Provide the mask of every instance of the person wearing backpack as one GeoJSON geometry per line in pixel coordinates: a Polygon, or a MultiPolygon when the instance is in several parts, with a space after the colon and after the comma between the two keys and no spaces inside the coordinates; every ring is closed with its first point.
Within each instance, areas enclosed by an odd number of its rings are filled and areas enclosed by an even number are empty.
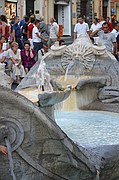
{"type": "Polygon", "coordinates": [[[23,43],[21,37],[22,35],[20,27],[18,23],[19,23],[19,16],[16,16],[15,18],[15,22],[13,26],[13,40],[18,43],[19,47],[19,49],[23,49],[24,47],[23,48],[23,43]]]}

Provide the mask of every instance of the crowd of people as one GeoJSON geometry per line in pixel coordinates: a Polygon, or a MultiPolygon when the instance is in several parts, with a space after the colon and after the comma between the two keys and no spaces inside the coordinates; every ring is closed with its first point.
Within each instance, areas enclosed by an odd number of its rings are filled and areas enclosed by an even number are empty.
{"type": "MultiPolygon", "coordinates": [[[[50,47],[56,42],[58,38],[59,26],[55,20],[54,18],[50,18],[50,27],[48,28],[42,16],[38,19],[37,20],[33,15],[29,17],[25,15],[21,21],[18,16],[15,17],[11,20],[9,26],[5,15],[1,15],[0,18],[0,64],[5,63],[11,73],[10,72],[12,79],[13,77],[14,82],[18,83],[21,81],[38,59],[39,50],[41,53],[41,55],[44,55],[44,51],[47,52],[50,47]]],[[[118,61],[119,37],[119,24],[118,22],[114,23],[110,22],[110,18],[108,17],[104,20],[105,19],[101,17],[100,21],[96,17],[93,21],[93,23],[90,28],[88,24],[82,16],[79,16],[78,21],[74,28],[74,40],[82,35],[86,35],[87,33],[91,39],[94,44],[98,43],[96,38],[98,37],[100,42],[104,45],[105,45],[107,50],[111,52],[117,59],[118,61]]],[[[60,41],[59,45],[63,44],[62,43],[60,41]]]]}
{"type": "MultiPolygon", "coordinates": [[[[7,19],[5,15],[1,15],[0,18],[0,66],[4,66],[9,69],[10,73],[10,75],[12,78],[15,84],[19,84],[20,82],[28,72],[34,65],[38,59],[38,54],[40,54],[43,56],[45,52],[47,52],[50,47],[57,41],[59,29],[59,25],[56,22],[54,18],[50,18],[50,28],[48,29],[45,22],[44,21],[43,16],[38,19],[37,19],[33,16],[29,17],[25,15],[21,21],[19,18],[19,16],[17,16],[12,19],[11,20],[9,24],[7,23],[7,19]]],[[[0,145],[0,153],[5,154],[9,153],[8,152],[7,148],[4,146],[0,145]]],[[[61,41],[58,45],[62,45],[65,41],[61,41]]]]}
{"type": "Polygon", "coordinates": [[[13,79],[15,83],[19,83],[24,77],[33,66],[36,62],[38,59],[39,50],[43,56],[45,52],[47,52],[50,47],[57,41],[59,29],[59,26],[53,17],[50,20],[50,28],[48,29],[45,22],[44,21],[43,16],[38,19],[36,19],[33,15],[29,17],[25,15],[21,21],[19,18],[19,16],[17,16],[12,19],[11,20],[9,26],[5,15],[1,15],[0,18],[0,65],[4,65],[2,64],[5,63],[7,68],[10,70],[10,74],[13,79]]]}
{"type": "Polygon", "coordinates": [[[113,24],[110,20],[110,17],[107,17],[105,20],[102,16],[100,20],[98,18],[94,18],[93,22],[90,28],[89,27],[88,22],[87,24],[82,16],[79,16],[78,21],[79,22],[75,25],[74,32],[74,41],[76,38],[80,38],[81,35],[89,35],[90,38],[95,45],[99,45],[97,44],[100,43],[106,47],[106,50],[113,54],[116,58],[118,61],[119,53],[119,23],[118,21],[114,21],[113,24]]]}
{"type": "MultiPolygon", "coordinates": [[[[21,21],[18,16],[15,17],[11,20],[9,26],[5,15],[1,15],[0,18],[0,66],[4,65],[10,70],[11,74],[10,74],[13,79],[15,83],[19,84],[20,82],[28,72],[34,65],[38,59],[38,54],[44,55],[44,52],[47,52],[50,47],[56,42],[58,38],[59,26],[53,17],[50,20],[50,27],[48,28],[45,22],[43,16],[37,19],[33,16],[29,17],[25,15],[21,21]]],[[[94,44],[96,45],[100,42],[105,45],[106,49],[114,55],[118,59],[119,55],[118,50],[119,52],[119,22],[110,22],[110,18],[108,16],[105,20],[102,16],[101,19],[95,18],[90,28],[88,24],[82,16],[79,16],[78,21],[74,28],[74,40],[78,38],[83,35],[88,35],[94,44]],[[98,36],[98,42],[97,38],[98,36]]],[[[0,150],[3,154],[7,154],[7,147],[0,145],[0,150]]],[[[59,42],[59,46],[65,45],[65,42],[62,38],[59,42]]]]}

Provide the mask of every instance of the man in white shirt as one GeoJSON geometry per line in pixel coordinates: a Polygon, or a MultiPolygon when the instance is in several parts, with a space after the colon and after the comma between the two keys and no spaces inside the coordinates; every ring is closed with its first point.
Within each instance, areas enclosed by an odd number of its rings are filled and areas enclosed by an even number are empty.
{"type": "Polygon", "coordinates": [[[94,18],[93,23],[91,26],[90,31],[93,32],[102,27],[98,22],[98,19],[96,18],[94,18]]]}
{"type": "Polygon", "coordinates": [[[50,28],[49,41],[48,46],[50,49],[51,45],[53,45],[57,40],[59,29],[59,25],[55,22],[54,18],[51,18],[50,21],[50,28]]]}
{"type": "Polygon", "coordinates": [[[47,38],[46,40],[43,36],[42,37],[39,31],[40,24],[40,20],[36,19],[34,28],[33,29],[32,33],[33,45],[34,47],[33,48],[36,53],[38,53],[39,50],[43,48],[43,44],[42,44],[41,40],[43,40],[47,42],[47,38]]]}
{"type": "Polygon", "coordinates": [[[81,35],[85,35],[89,33],[89,28],[88,24],[84,22],[83,17],[80,16],[78,19],[78,23],[75,25],[74,32],[74,41],[77,37],[78,39],[81,35]]]}

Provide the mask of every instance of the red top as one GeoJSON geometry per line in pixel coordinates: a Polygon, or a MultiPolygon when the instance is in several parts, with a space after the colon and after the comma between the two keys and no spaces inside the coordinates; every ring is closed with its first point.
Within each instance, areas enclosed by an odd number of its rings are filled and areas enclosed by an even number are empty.
{"type": "Polygon", "coordinates": [[[10,26],[6,25],[5,30],[5,38],[8,39],[9,35],[9,27],[10,26]]]}
{"type": "Polygon", "coordinates": [[[34,24],[31,23],[28,25],[29,37],[30,38],[32,39],[32,31],[34,27],[34,24]]]}
{"type": "Polygon", "coordinates": [[[112,23],[109,22],[108,25],[109,26],[108,30],[111,32],[113,30],[113,26],[112,23]]]}

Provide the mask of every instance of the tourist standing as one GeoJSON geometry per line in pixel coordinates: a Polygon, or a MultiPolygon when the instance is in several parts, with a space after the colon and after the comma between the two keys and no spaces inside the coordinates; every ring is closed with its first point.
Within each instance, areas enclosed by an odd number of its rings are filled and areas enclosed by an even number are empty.
{"type": "Polygon", "coordinates": [[[75,25],[74,32],[74,41],[77,37],[78,39],[81,35],[85,35],[89,34],[89,27],[87,23],[85,23],[82,16],[79,16],[78,21],[79,22],[75,25]]]}
{"type": "Polygon", "coordinates": [[[17,42],[19,46],[19,49],[23,49],[23,43],[21,37],[22,33],[21,35],[21,30],[19,24],[19,16],[16,16],[15,18],[15,22],[13,28],[13,33],[12,31],[13,36],[13,40],[17,42]]]}
{"type": "Polygon", "coordinates": [[[47,43],[47,38],[46,40],[43,36],[42,38],[40,31],[39,33],[40,21],[41,20],[37,19],[36,18],[35,25],[32,32],[33,44],[34,47],[33,48],[36,53],[38,53],[39,50],[42,49],[43,45],[41,41],[42,40],[46,41],[47,43]]]}
{"type": "Polygon", "coordinates": [[[116,41],[115,35],[113,33],[109,32],[108,27],[109,29],[108,23],[106,22],[104,22],[102,26],[103,27],[93,32],[91,35],[93,37],[96,35],[100,36],[99,37],[99,41],[104,45],[105,45],[106,49],[114,55],[116,55],[117,54],[116,41]]]}
{"type": "Polygon", "coordinates": [[[47,28],[46,24],[44,20],[44,17],[40,17],[39,19],[40,21],[40,30],[41,34],[46,33],[47,33],[47,28]]]}
{"type": "Polygon", "coordinates": [[[27,17],[27,15],[25,15],[24,14],[23,19],[20,20],[19,25],[22,30],[22,27],[25,22],[25,17],[27,17]]]}
{"type": "Polygon", "coordinates": [[[28,25],[28,39],[30,42],[32,50],[33,49],[33,45],[32,32],[35,25],[34,22],[35,24],[35,18],[36,17],[32,16],[30,18],[30,23],[28,25]]]}
{"type": "Polygon", "coordinates": [[[29,17],[26,16],[25,18],[25,22],[22,27],[22,32],[23,40],[22,38],[23,43],[28,40],[28,27],[29,21],[29,17]]]}
{"type": "MultiPolygon", "coordinates": [[[[45,39],[49,39],[49,34],[48,36],[47,28],[46,24],[44,20],[44,17],[41,17],[39,18],[40,22],[40,29],[39,29],[41,34],[45,39]]],[[[47,46],[47,42],[42,40],[43,46],[47,46]]]]}
{"type": "Polygon", "coordinates": [[[12,18],[10,24],[9,32],[10,38],[10,42],[13,42],[14,41],[13,34],[13,27],[15,22],[14,18],[12,18]]]}
{"type": "Polygon", "coordinates": [[[110,21],[110,17],[108,17],[107,16],[106,21],[108,24],[108,30],[110,33],[113,29],[113,26],[111,22],[110,21]]]}
{"type": "Polygon", "coordinates": [[[35,20],[34,16],[31,16],[30,19],[30,23],[28,25],[28,38],[31,39],[32,39],[32,32],[35,25],[34,22],[35,24],[35,20]]]}
{"type": "Polygon", "coordinates": [[[49,39],[48,46],[49,48],[57,41],[59,29],[59,26],[53,17],[52,19],[51,17],[50,22],[50,26],[49,39]]]}
{"type": "Polygon", "coordinates": [[[7,20],[5,15],[1,15],[0,17],[2,24],[2,36],[4,36],[6,40],[7,41],[8,41],[9,33],[9,27],[7,23],[7,20]]]}

